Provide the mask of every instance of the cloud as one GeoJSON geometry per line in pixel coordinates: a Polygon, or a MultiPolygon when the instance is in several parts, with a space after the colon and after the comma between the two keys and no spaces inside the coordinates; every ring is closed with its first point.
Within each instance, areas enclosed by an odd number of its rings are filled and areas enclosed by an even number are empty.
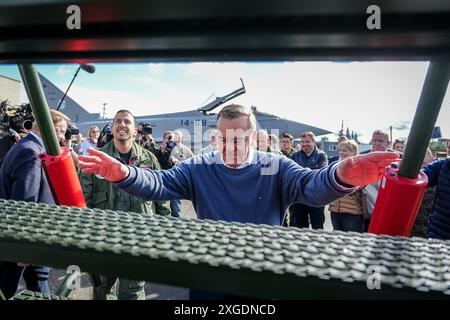
{"type": "Polygon", "coordinates": [[[67,74],[72,72],[72,70],[68,69],[66,65],[60,65],[56,71],[56,74],[60,76],[63,76],[67,74]]]}
{"type": "MultiPolygon", "coordinates": [[[[72,88],[70,95],[83,106],[95,109],[90,112],[101,112],[101,103],[108,102],[108,116],[112,114],[112,107],[132,107],[134,112],[139,115],[166,113],[196,109],[213,91],[218,96],[222,96],[240,87],[239,77],[244,79],[246,93],[230,101],[248,106],[254,105],[261,111],[275,114],[281,117],[338,132],[344,119],[344,126],[358,133],[361,141],[368,142],[373,130],[394,127],[394,139],[397,133],[405,137],[411,124],[423,84],[428,63],[424,62],[380,62],[346,63],[314,62],[238,63],[214,63],[157,64],[137,64],[130,73],[124,72],[118,64],[122,80],[112,84],[107,90],[98,90],[95,83],[76,94],[72,88]],[[144,76],[147,66],[150,73],[144,76]]],[[[448,126],[449,110],[447,97],[438,120],[445,136],[445,131],[448,126]]]]}
{"type": "Polygon", "coordinates": [[[195,93],[188,91],[178,92],[181,94],[175,95],[172,89],[163,94],[154,97],[150,97],[143,91],[141,95],[123,90],[112,90],[94,89],[76,85],[71,88],[70,97],[91,113],[102,113],[103,103],[107,103],[106,109],[107,113],[105,117],[110,118],[120,109],[128,109],[137,116],[160,114],[196,109],[199,101],[203,98],[202,93],[195,93]]]}
{"type": "Polygon", "coordinates": [[[248,64],[239,62],[231,63],[207,62],[202,62],[200,63],[191,63],[183,65],[181,67],[186,76],[192,78],[196,78],[207,82],[209,87],[213,89],[216,92],[226,92],[230,90],[240,84],[239,78],[243,78],[245,83],[250,74],[248,73],[251,67],[248,64]]]}
{"type": "Polygon", "coordinates": [[[207,88],[221,95],[237,88],[236,83],[238,78],[243,77],[247,92],[232,101],[236,103],[258,106],[258,110],[275,114],[283,118],[305,123],[336,132],[340,129],[341,121],[344,120],[345,126],[359,133],[360,141],[369,141],[373,130],[389,127],[394,122],[397,129],[408,130],[414,114],[428,63],[422,62],[353,62],[344,64],[328,62],[285,62],[263,63],[212,63],[191,63],[183,66],[187,77],[204,79],[207,88]]]}
{"type": "Polygon", "coordinates": [[[152,88],[156,88],[160,90],[168,90],[172,89],[172,86],[171,86],[164,81],[163,81],[159,79],[148,76],[127,76],[126,79],[142,84],[151,86],[152,88]]]}
{"type": "Polygon", "coordinates": [[[405,130],[409,130],[411,127],[411,121],[401,121],[394,123],[392,126],[392,128],[400,131],[405,130]]]}

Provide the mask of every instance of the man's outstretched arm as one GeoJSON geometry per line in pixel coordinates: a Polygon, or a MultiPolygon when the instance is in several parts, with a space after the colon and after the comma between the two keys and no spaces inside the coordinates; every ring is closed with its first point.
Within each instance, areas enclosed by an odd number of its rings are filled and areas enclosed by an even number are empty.
{"type": "Polygon", "coordinates": [[[128,167],[112,157],[100,151],[96,150],[92,148],[88,148],[87,151],[90,155],[89,156],[83,155],[78,156],[79,167],[82,168],[82,172],[88,174],[98,174],[105,178],[107,181],[115,183],[121,181],[125,179],[129,176],[130,172],[128,167]]]}
{"type": "Polygon", "coordinates": [[[297,202],[304,203],[313,206],[321,206],[331,202],[353,191],[355,186],[362,186],[370,184],[380,179],[386,167],[392,162],[398,160],[398,154],[389,152],[375,152],[370,154],[353,157],[319,170],[307,170],[291,163],[287,166],[283,172],[282,194],[286,197],[286,201],[288,204],[297,202]]]}
{"type": "Polygon", "coordinates": [[[82,172],[88,174],[99,174],[107,180],[113,183],[117,183],[117,186],[123,190],[146,200],[190,199],[189,181],[189,176],[180,165],[169,170],[162,171],[154,170],[147,170],[125,165],[112,157],[100,151],[89,148],[90,156],[79,156],[79,165],[82,169],[82,172]]]}

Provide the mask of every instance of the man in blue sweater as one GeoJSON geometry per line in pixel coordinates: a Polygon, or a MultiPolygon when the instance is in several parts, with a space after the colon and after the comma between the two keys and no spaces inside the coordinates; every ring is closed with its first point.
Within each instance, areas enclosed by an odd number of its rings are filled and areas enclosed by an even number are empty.
{"type": "Polygon", "coordinates": [[[280,225],[287,209],[294,201],[314,206],[321,206],[329,203],[352,192],[355,186],[369,184],[380,178],[386,166],[399,159],[396,153],[373,153],[363,156],[352,157],[328,167],[318,170],[303,168],[293,161],[282,156],[253,150],[252,144],[256,137],[256,123],[253,113],[242,106],[233,104],[225,107],[218,113],[218,151],[194,157],[169,170],[163,171],[144,170],[131,166],[127,166],[97,150],[89,149],[90,156],[79,156],[79,164],[84,173],[99,174],[107,180],[115,183],[116,187],[148,200],[188,199],[192,201],[198,217],[202,219],[209,219],[275,225],[280,225]]]}

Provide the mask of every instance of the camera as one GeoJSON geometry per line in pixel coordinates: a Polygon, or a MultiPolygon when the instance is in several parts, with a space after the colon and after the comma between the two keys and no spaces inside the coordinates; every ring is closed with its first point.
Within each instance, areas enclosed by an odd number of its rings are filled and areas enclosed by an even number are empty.
{"type": "Polygon", "coordinates": [[[174,138],[170,136],[166,144],[166,149],[167,147],[168,151],[170,151],[175,147],[175,143],[172,139],[174,138]]]}
{"type": "Polygon", "coordinates": [[[0,136],[10,135],[10,128],[17,132],[21,132],[23,130],[31,130],[34,120],[32,113],[32,109],[30,103],[25,103],[19,106],[13,106],[9,104],[7,100],[0,103],[0,136]]]}
{"type": "Polygon", "coordinates": [[[65,139],[67,140],[71,139],[71,137],[80,133],[78,128],[77,128],[75,124],[71,123],[68,123],[68,125],[67,129],[65,133],[65,139]]]}
{"type": "Polygon", "coordinates": [[[0,102],[0,164],[11,147],[20,139],[22,135],[26,134],[25,130],[31,130],[34,120],[32,113],[31,104],[23,104],[19,106],[13,106],[8,103],[8,99],[4,101],[0,102]]]}
{"type": "Polygon", "coordinates": [[[99,137],[97,141],[97,148],[101,148],[110,142],[113,138],[112,132],[112,128],[110,124],[106,124],[101,131],[99,137]]]}
{"type": "Polygon", "coordinates": [[[137,125],[142,127],[142,129],[138,129],[138,133],[141,134],[152,134],[152,127],[147,123],[142,122],[137,125]]]}
{"type": "Polygon", "coordinates": [[[142,129],[142,133],[145,134],[152,134],[152,127],[148,127],[150,126],[146,127],[143,127],[142,129]]]}

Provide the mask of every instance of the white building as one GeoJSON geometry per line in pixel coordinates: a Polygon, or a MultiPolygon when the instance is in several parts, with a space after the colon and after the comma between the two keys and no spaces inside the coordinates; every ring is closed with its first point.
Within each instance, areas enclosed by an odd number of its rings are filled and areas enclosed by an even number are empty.
{"type": "Polygon", "coordinates": [[[0,76],[0,102],[5,101],[3,100],[8,100],[10,105],[20,105],[20,104],[25,101],[20,101],[21,97],[21,82],[17,80],[1,75],[0,76]]]}

